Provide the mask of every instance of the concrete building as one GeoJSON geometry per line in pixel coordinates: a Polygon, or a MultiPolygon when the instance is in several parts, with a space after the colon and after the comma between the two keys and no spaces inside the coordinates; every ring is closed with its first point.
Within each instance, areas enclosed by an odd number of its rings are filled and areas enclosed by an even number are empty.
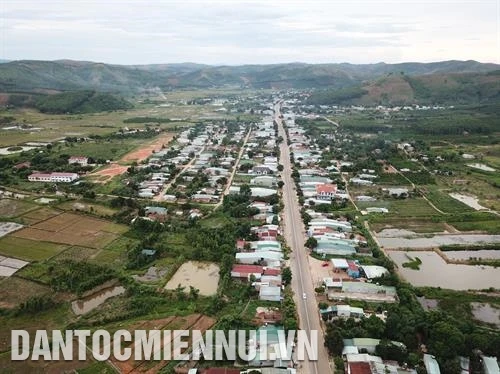
{"type": "Polygon", "coordinates": [[[77,173],[51,172],[53,173],[34,173],[28,176],[28,180],[32,182],[47,182],[58,183],[56,182],[68,183],[72,182],[78,179],[79,177],[77,173]]]}
{"type": "Polygon", "coordinates": [[[82,166],[87,166],[88,164],[88,157],[80,156],[71,156],[68,160],[68,164],[78,164],[82,166]]]}

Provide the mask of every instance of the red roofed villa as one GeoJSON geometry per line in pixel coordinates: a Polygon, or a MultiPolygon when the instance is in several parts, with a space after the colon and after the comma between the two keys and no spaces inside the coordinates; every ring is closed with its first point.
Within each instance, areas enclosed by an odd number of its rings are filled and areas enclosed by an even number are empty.
{"type": "Polygon", "coordinates": [[[323,183],[325,184],[318,184],[316,187],[316,191],[317,199],[326,200],[331,200],[334,196],[337,191],[337,186],[334,184],[323,183]]]}

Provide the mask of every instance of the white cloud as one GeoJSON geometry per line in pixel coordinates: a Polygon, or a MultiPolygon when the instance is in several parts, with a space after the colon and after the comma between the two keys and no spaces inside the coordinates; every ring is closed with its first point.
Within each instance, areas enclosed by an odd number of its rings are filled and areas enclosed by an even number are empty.
{"type": "Polygon", "coordinates": [[[213,64],[269,63],[299,61],[315,63],[340,62],[368,63],[372,62],[429,61],[447,59],[473,59],[500,63],[499,0],[455,1],[346,1],[202,1],[179,0],[147,2],[136,0],[123,1],[71,0],[49,1],[41,0],[4,0],[0,5],[0,59],[55,59],[66,58],[91,60],[124,64],[177,62],[190,61],[213,64]]]}

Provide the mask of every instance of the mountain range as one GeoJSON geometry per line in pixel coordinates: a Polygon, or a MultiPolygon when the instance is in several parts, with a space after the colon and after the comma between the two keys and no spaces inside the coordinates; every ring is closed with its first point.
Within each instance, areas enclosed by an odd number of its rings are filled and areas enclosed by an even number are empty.
{"type": "Polygon", "coordinates": [[[314,64],[296,63],[265,65],[215,66],[191,63],[140,65],[118,65],[90,62],[66,60],[49,61],[19,60],[0,64],[0,92],[37,93],[49,93],[65,91],[88,90],[117,93],[124,95],[135,94],[150,89],[169,90],[195,88],[246,88],[261,89],[313,88],[321,91],[340,90],[356,88],[359,94],[354,98],[360,102],[377,101],[405,101],[428,99],[438,99],[444,95],[449,98],[455,96],[461,97],[460,91],[466,88],[468,98],[474,90],[478,99],[487,99],[500,97],[500,65],[473,61],[446,61],[430,63],[410,63],[389,64],[383,63],[359,65],[346,63],[334,64],[314,64]]]}

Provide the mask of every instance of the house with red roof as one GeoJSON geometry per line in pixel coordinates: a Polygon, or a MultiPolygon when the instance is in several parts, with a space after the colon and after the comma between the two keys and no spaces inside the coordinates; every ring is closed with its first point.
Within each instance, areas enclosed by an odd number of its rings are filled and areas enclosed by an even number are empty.
{"type": "Polygon", "coordinates": [[[324,184],[320,184],[316,185],[316,198],[320,200],[332,200],[334,197],[337,191],[337,186],[334,184],[326,183],[322,183],[324,184]]]}
{"type": "Polygon", "coordinates": [[[371,367],[369,362],[349,362],[348,365],[348,373],[353,374],[372,374],[372,372],[371,367]]]}
{"type": "Polygon", "coordinates": [[[259,265],[238,264],[234,264],[232,268],[231,273],[231,277],[236,279],[245,280],[249,280],[251,275],[254,275],[256,279],[260,279],[264,271],[264,267],[259,265]]]}

